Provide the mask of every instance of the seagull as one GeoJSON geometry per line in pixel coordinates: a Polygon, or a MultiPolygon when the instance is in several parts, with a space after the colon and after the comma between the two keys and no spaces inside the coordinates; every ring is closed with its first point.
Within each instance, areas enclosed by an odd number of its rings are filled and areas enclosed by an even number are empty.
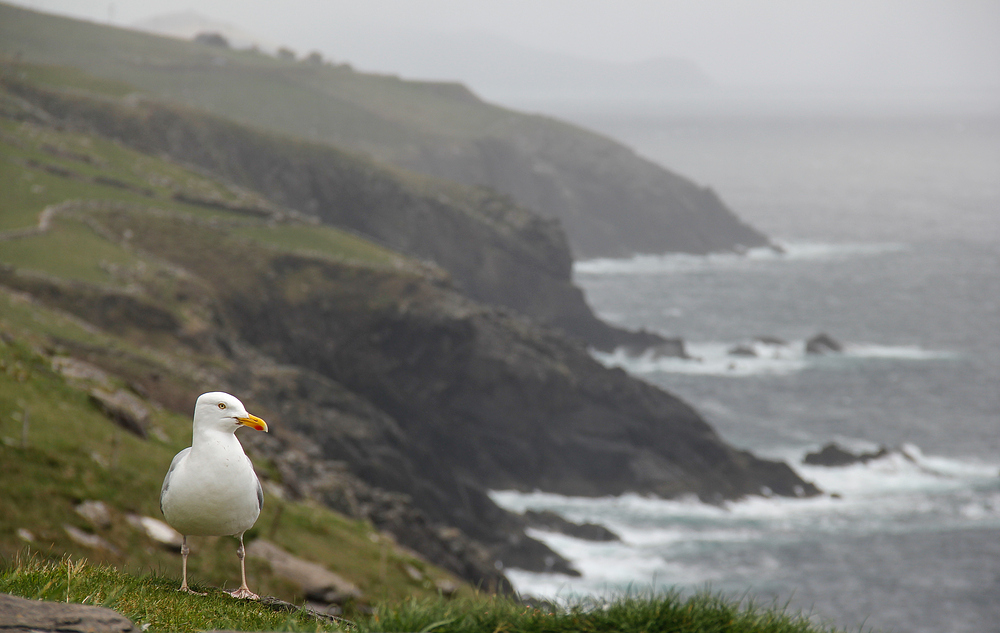
{"type": "Polygon", "coordinates": [[[264,420],[248,413],[240,399],[223,392],[209,392],[201,395],[197,400],[194,411],[192,445],[179,452],[172,460],[163,482],[160,498],[160,507],[165,520],[183,536],[181,551],[183,576],[180,591],[194,593],[187,584],[187,535],[233,535],[239,539],[238,555],[241,567],[241,587],[230,594],[235,598],[260,599],[246,585],[244,533],[253,526],[259,515],[263,500],[263,491],[250,461],[234,433],[243,426],[267,432],[268,428],[264,420]]]}

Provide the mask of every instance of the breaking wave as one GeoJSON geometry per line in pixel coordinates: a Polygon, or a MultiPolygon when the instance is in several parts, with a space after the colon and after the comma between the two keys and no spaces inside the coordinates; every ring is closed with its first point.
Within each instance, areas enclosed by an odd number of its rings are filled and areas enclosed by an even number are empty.
{"type": "Polygon", "coordinates": [[[863,343],[845,344],[842,351],[823,354],[807,354],[805,340],[778,343],[754,340],[742,342],[694,342],[684,344],[689,358],[665,356],[652,349],[639,355],[620,348],[611,353],[593,352],[593,356],[606,366],[619,367],[635,375],[658,373],[676,373],[738,377],[758,375],[780,375],[793,373],[809,368],[842,368],[846,363],[883,360],[914,361],[942,360],[956,358],[953,352],[925,349],[916,345],[891,346],[863,343]]]}
{"type": "Polygon", "coordinates": [[[746,269],[762,263],[808,261],[829,261],[891,253],[906,250],[908,246],[901,243],[845,243],[789,242],[776,244],[776,248],[764,247],[751,249],[743,253],[716,253],[705,255],[678,254],[636,255],[629,258],[599,258],[579,261],[574,264],[574,273],[588,275],[618,275],[659,274],[714,269],[746,269]]]}

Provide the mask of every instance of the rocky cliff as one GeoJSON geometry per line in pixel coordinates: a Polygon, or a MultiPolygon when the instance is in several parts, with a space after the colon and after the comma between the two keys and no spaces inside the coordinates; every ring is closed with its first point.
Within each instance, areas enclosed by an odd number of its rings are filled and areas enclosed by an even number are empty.
{"type": "Polygon", "coordinates": [[[491,560],[530,569],[572,572],[567,563],[525,534],[523,522],[492,503],[488,489],[540,489],[564,494],[601,495],[630,491],[668,496],[694,494],[710,502],[757,493],[766,487],[778,495],[800,496],[817,491],[782,463],[762,460],[726,445],[693,409],[670,394],[595,362],[579,342],[509,310],[475,301],[473,290],[434,266],[324,225],[320,218],[345,218],[376,233],[379,226],[451,226],[455,250],[482,250],[501,263],[489,270],[510,276],[525,271],[554,280],[567,269],[566,249],[553,247],[549,224],[490,195],[394,172],[328,148],[276,138],[219,119],[156,104],[53,91],[9,80],[0,96],[4,179],[16,193],[4,198],[0,285],[51,309],[64,311],[90,330],[112,337],[112,346],[60,339],[51,343],[124,378],[134,390],[178,411],[187,411],[197,392],[229,388],[290,436],[259,450],[271,456],[288,489],[372,521],[463,577],[503,586],[491,560]],[[207,169],[270,194],[270,202],[210,180],[207,169]],[[159,157],[163,152],[194,165],[200,174],[159,157]],[[42,210],[32,206],[44,198],[54,203],[42,210]],[[281,205],[300,204],[299,213],[281,205]],[[300,441],[315,447],[302,453],[300,441]]]}
{"type": "Polygon", "coordinates": [[[561,330],[585,344],[607,350],[621,344],[656,344],[658,337],[616,329],[597,319],[571,278],[571,255],[558,222],[543,219],[491,190],[464,187],[380,166],[369,159],[322,145],[287,140],[202,113],[145,100],[103,98],[46,90],[21,82],[7,82],[10,90],[36,107],[38,115],[110,138],[147,153],[164,154],[256,192],[281,205],[299,210],[327,224],[355,231],[394,249],[430,261],[446,270],[457,288],[477,301],[505,307],[561,330]]]}

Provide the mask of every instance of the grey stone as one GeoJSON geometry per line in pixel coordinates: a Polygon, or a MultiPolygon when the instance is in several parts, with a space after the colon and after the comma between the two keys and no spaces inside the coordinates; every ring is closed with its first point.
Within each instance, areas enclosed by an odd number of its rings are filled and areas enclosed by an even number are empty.
{"type": "Polygon", "coordinates": [[[246,551],[249,557],[261,559],[267,562],[277,576],[287,579],[298,585],[308,594],[313,595],[333,593],[338,596],[338,600],[328,600],[328,602],[341,602],[350,599],[360,599],[364,596],[358,587],[341,576],[320,565],[295,556],[271,542],[259,538],[248,545],[246,551]]]}
{"type": "Polygon", "coordinates": [[[108,608],[86,605],[30,600],[6,594],[0,594],[0,631],[11,632],[106,633],[129,633],[138,631],[131,621],[119,613],[108,608]]]}
{"type": "Polygon", "coordinates": [[[148,409],[140,398],[124,390],[119,390],[112,392],[96,387],[89,392],[90,398],[105,414],[123,428],[143,438],[147,438],[147,426],[150,414],[148,409]]]}
{"type": "Polygon", "coordinates": [[[107,506],[103,501],[88,500],[81,503],[75,507],[75,511],[81,516],[88,520],[94,527],[104,529],[111,527],[112,523],[111,515],[107,506]]]}
{"type": "Polygon", "coordinates": [[[115,554],[119,554],[120,550],[104,539],[97,535],[86,532],[70,525],[63,525],[64,529],[71,540],[78,544],[91,549],[104,550],[115,554]]]}
{"type": "Polygon", "coordinates": [[[540,511],[527,510],[523,515],[527,522],[528,526],[538,529],[556,532],[584,540],[597,541],[621,541],[620,537],[612,531],[601,525],[590,523],[579,524],[568,520],[554,512],[548,510],[540,511]]]}

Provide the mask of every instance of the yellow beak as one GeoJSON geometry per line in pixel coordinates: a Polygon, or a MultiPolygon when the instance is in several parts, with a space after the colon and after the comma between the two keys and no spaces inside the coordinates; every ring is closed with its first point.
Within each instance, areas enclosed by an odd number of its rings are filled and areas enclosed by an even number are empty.
{"type": "Polygon", "coordinates": [[[267,432],[268,428],[266,422],[262,419],[256,416],[248,414],[248,417],[244,418],[236,418],[241,424],[249,427],[255,430],[267,432]]]}

